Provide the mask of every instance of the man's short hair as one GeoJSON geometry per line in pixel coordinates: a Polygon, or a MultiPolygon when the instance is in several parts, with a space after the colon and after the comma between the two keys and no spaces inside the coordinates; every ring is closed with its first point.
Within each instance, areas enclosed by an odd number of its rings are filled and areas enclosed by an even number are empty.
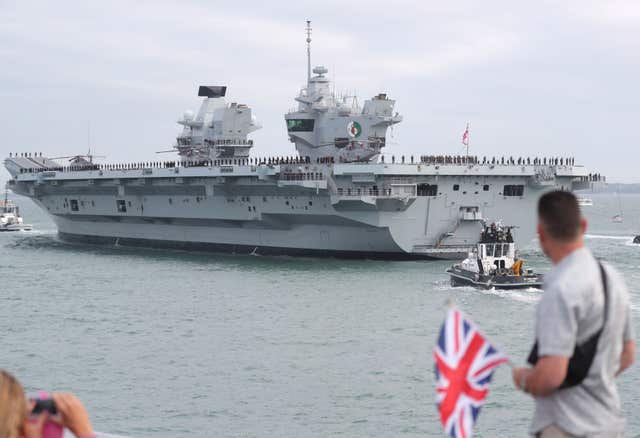
{"type": "Polygon", "coordinates": [[[581,223],[582,217],[579,205],[577,199],[572,193],[565,191],[552,191],[543,195],[538,202],[538,216],[548,234],[554,239],[565,242],[574,240],[579,237],[582,228],[581,223]]]}

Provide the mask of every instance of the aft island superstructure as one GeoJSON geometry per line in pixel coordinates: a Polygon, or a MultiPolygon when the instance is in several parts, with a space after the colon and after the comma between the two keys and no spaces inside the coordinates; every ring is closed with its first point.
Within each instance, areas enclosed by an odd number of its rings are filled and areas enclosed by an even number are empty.
{"type": "Polygon", "coordinates": [[[37,154],[12,154],[4,162],[12,177],[7,186],[15,192],[30,197],[53,218],[62,239],[94,242],[260,254],[310,255],[367,258],[460,258],[476,245],[485,221],[499,220],[518,225],[519,244],[528,243],[534,236],[535,205],[540,195],[551,189],[572,190],[589,186],[587,172],[571,158],[486,158],[425,155],[388,158],[381,155],[389,128],[403,119],[394,109],[395,102],[382,92],[359,106],[355,99],[339,98],[332,92],[325,67],[309,68],[306,86],[295,99],[299,106],[285,115],[287,131],[299,154],[293,157],[263,157],[252,155],[253,141],[247,137],[260,126],[247,105],[226,102],[225,86],[201,86],[197,94],[204,99],[197,114],[187,111],[178,122],[183,128],[174,145],[178,160],[96,165],[90,157],[78,156],[65,165],[37,154]]]}

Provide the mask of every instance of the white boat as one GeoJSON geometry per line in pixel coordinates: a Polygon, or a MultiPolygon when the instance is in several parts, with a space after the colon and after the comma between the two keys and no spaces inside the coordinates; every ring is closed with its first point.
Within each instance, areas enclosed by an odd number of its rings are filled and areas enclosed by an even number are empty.
{"type": "Polygon", "coordinates": [[[0,231],[28,231],[32,230],[32,225],[23,223],[23,220],[19,212],[19,207],[7,199],[6,193],[4,201],[0,201],[0,231]]]}
{"type": "Polygon", "coordinates": [[[579,206],[584,207],[589,206],[593,206],[593,200],[590,198],[583,197],[579,197],[577,198],[579,206]]]}
{"type": "Polygon", "coordinates": [[[618,203],[618,214],[614,215],[612,218],[612,222],[617,223],[623,223],[624,221],[624,217],[622,209],[622,204],[618,193],[616,191],[616,196],[618,203]]]}

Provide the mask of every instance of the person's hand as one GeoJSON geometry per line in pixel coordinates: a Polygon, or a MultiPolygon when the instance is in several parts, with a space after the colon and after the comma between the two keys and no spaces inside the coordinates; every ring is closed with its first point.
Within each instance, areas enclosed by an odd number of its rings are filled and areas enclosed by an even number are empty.
{"type": "Polygon", "coordinates": [[[92,427],[86,410],[81,402],[75,395],[68,393],[54,393],[52,396],[56,406],[62,417],[63,426],[67,428],[78,437],[93,437],[94,435],[92,427]]]}
{"type": "Polygon", "coordinates": [[[512,376],[514,384],[517,388],[527,393],[526,382],[528,377],[532,370],[529,368],[515,368],[515,366],[512,370],[512,376]]]}
{"type": "Polygon", "coordinates": [[[49,415],[48,412],[43,412],[34,418],[30,414],[35,404],[35,401],[29,401],[27,409],[29,414],[24,421],[23,426],[23,434],[24,438],[41,438],[43,430],[44,424],[47,420],[49,415]]]}

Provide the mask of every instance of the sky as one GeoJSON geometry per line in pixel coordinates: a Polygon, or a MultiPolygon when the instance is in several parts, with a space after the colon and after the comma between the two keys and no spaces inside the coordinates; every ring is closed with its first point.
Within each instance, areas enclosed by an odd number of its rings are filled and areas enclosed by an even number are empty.
{"type": "MultiPolygon", "coordinates": [[[[396,108],[405,119],[389,133],[386,155],[462,154],[461,135],[470,122],[470,154],[481,156],[574,156],[577,162],[615,182],[640,182],[640,147],[638,123],[640,112],[640,0],[583,0],[519,2],[497,0],[477,1],[408,0],[238,1],[160,0],[58,1],[0,0],[0,157],[12,152],[41,152],[48,157],[84,153],[89,145],[95,153],[106,156],[105,162],[148,161],[170,158],[154,152],[170,149],[180,128],[176,122],[187,109],[198,110],[198,85],[227,85],[228,101],[248,104],[264,128],[251,135],[255,142],[253,156],[294,155],[293,143],[288,142],[283,114],[296,105],[293,99],[306,80],[305,20],[312,19],[312,65],[326,65],[337,92],[357,93],[361,101],[383,91],[397,101],[396,108]]],[[[0,180],[6,180],[9,174],[2,169],[0,180]]]]}

